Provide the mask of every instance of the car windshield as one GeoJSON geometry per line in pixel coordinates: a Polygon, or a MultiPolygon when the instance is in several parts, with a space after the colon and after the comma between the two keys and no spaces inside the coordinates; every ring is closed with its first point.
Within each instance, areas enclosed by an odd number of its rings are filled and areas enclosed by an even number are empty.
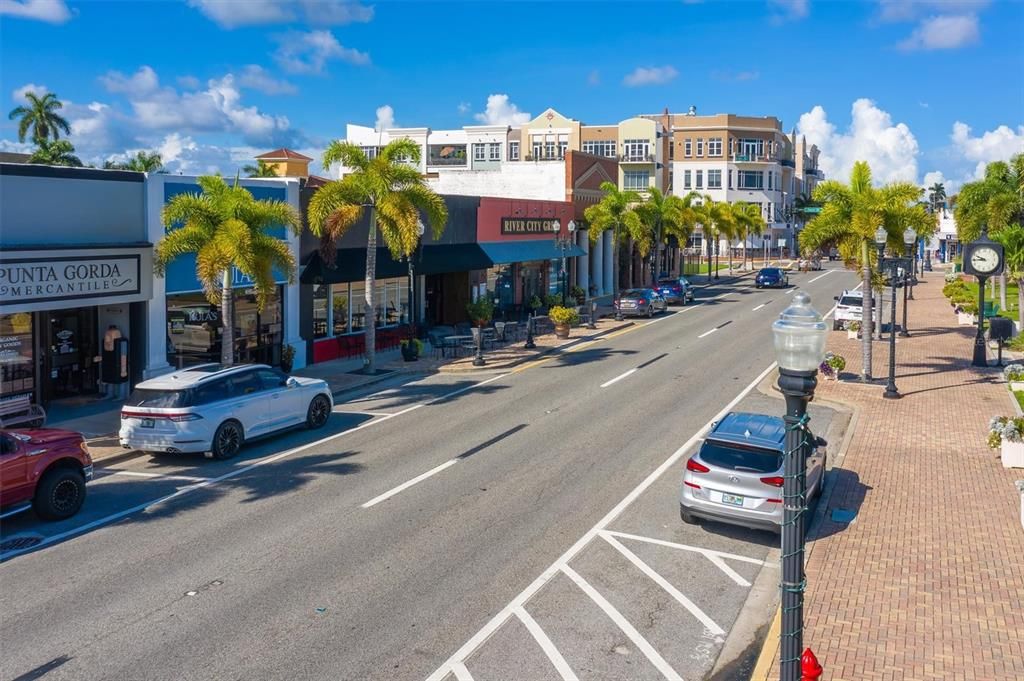
{"type": "Polygon", "coordinates": [[[154,408],[178,408],[190,406],[190,392],[186,390],[166,390],[137,388],[130,395],[126,402],[126,406],[154,408]]]}
{"type": "Polygon", "coordinates": [[[863,302],[863,297],[855,296],[844,296],[840,299],[839,304],[843,306],[861,306],[863,302]]]}
{"type": "Polygon", "coordinates": [[[732,470],[744,470],[759,473],[767,473],[777,471],[782,464],[782,455],[779,451],[749,447],[710,440],[706,440],[699,453],[700,457],[706,462],[717,467],[732,470]]]}
{"type": "Polygon", "coordinates": [[[621,297],[630,298],[636,298],[643,297],[647,295],[647,290],[641,289],[632,289],[623,293],[621,297]]]}
{"type": "Polygon", "coordinates": [[[778,269],[770,268],[768,269],[763,269],[761,272],[762,275],[776,276],[780,273],[778,269]]]}

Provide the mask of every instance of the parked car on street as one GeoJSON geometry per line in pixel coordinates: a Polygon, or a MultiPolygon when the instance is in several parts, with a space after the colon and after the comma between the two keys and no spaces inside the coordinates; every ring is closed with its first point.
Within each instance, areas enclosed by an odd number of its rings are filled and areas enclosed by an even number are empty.
{"type": "Polygon", "coordinates": [[[244,365],[225,367],[219,364],[204,364],[139,383],[122,408],[119,436],[122,447],[144,451],[174,453],[208,453],[216,459],[228,459],[237,455],[245,441],[303,424],[314,430],[326,424],[333,408],[333,397],[328,384],[320,379],[293,377],[266,365],[244,365]]]}
{"type": "Polygon", "coordinates": [[[662,312],[667,310],[667,304],[664,297],[652,289],[648,288],[628,289],[621,293],[618,307],[623,316],[641,316],[652,317],[655,312],[662,312]]]}
{"type": "Polygon", "coordinates": [[[671,277],[669,278],[660,278],[657,283],[657,291],[665,300],[667,304],[679,304],[683,305],[694,300],[694,291],[692,286],[688,280],[684,277],[671,277]]]}
{"type": "MultiPolygon", "coordinates": [[[[854,322],[861,323],[863,318],[863,292],[859,290],[844,290],[841,295],[835,297],[836,307],[833,317],[833,330],[842,330],[854,322]]],[[[878,299],[876,295],[873,299],[872,316],[873,322],[877,322],[878,316],[878,299]]]]}
{"type": "Polygon", "coordinates": [[[778,268],[762,268],[755,277],[755,287],[758,289],[765,287],[774,287],[785,288],[789,286],[788,274],[778,268]]]}
{"type": "MultiPolygon", "coordinates": [[[[680,496],[680,514],[683,522],[696,523],[698,518],[705,518],[742,526],[780,531],[783,518],[783,503],[782,499],[785,425],[782,418],[760,414],[732,412],[715,425],[697,452],[687,461],[680,496]]],[[[826,467],[826,441],[807,432],[810,444],[807,457],[806,489],[808,500],[821,493],[826,467]]]]}
{"type": "Polygon", "coordinates": [[[58,520],[69,518],[79,511],[86,497],[86,483],[93,477],[93,463],[83,436],[78,432],[56,429],[13,429],[0,432],[0,519],[31,508],[43,519],[58,520]]]}

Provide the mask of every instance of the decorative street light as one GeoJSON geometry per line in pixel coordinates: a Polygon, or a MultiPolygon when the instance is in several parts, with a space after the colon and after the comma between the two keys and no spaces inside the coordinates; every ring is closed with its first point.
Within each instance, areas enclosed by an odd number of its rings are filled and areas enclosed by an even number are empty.
{"type": "MultiPolygon", "coordinates": [[[[891,287],[891,300],[889,344],[889,372],[886,387],[883,396],[888,399],[898,399],[902,396],[898,392],[895,382],[895,364],[896,310],[897,300],[896,285],[900,258],[883,258],[887,237],[887,233],[884,227],[880,226],[875,231],[875,239],[879,255],[879,271],[888,271],[891,287]]],[[[879,315],[879,323],[881,326],[881,315],[879,315]]]]}
{"type": "MultiPolygon", "coordinates": [[[[905,267],[903,278],[904,282],[903,299],[902,326],[900,332],[900,337],[909,337],[907,315],[908,314],[907,307],[908,300],[913,300],[912,289],[912,282],[914,275],[914,264],[908,272],[905,267]]],[[[903,233],[903,238],[906,249],[906,255],[909,262],[913,264],[912,254],[913,245],[916,243],[917,237],[916,233],[913,229],[908,227],[903,233]]]]}
{"type": "MultiPolygon", "coordinates": [[[[527,329],[527,336],[524,349],[532,349],[536,348],[533,336],[533,310],[531,307],[526,321],[527,329]]],[[[524,307],[528,305],[526,298],[527,292],[526,286],[527,272],[521,265],[519,271],[522,282],[522,299],[524,307]]]]}
{"type": "Polygon", "coordinates": [[[564,304],[568,294],[567,287],[567,278],[566,253],[574,244],[574,235],[576,228],[576,224],[571,218],[567,225],[568,235],[563,236],[560,232],[562,226],[557,218],[553,221],[552,228],[555,238],[555,244],[561,255],[562,298],[564,304]]]}
{"type": "Polygon", "coordinates": [[[420,260],[421,254],[422,238],[425,232],[425,227],[421,219],[417,219],[417,231],[418,235],[416,247],[414,250],[415,257],[411,254],[407,256],[409,277],[408,290],[408,302],[407,306],[409,311],[409,338],[410,344],[415,337],[416,333],[416,325],[418,318],[416,314],[415,295],[415,261],[420,260]]]}
{"type": "Polygon", "coordinates": [[[811,297],[799,290],[793,297],[793,302],[772,325],[775,354],[779,369],[778,385],[785,398],[785,450],[783,488],[783,521],[781,529],[781,554],[782,558],[780,659],[781,681],[800,681],[800,659],[803,646],[803,596],[805,584],[804,559],[806,521],[806,455],[810,446],[807,407],[814,394],[817,370],[824,357],[827,327],[821,315],[810,306],[811,297]]]}

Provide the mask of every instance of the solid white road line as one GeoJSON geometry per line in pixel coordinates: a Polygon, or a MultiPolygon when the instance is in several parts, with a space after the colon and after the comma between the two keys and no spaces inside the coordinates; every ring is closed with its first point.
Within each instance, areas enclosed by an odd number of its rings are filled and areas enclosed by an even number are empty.
{"type": "Polygon", "coordinates": [[[472,676],[464,664],[460,663],[452,666],[452,671],[457,681],[474,681],[472,676]]]}
{"type": "Polygon", "coordinates": [[[634,565],[669,594],[703,624],[707,630],[716,635],[722,635],[726,632],[695,604],[646,563],[608,533],[599,533],[602,537],[634,565]]]}
{"type": "Polygon", "coordinates": [[[635,367],[614,378],[600,385],[600,388],[604,388],[609,386],[623,379],[636,372],[637,370],[635,367]]]}
{"type": "Polygon", "coordinates": [[[457,463],[458,459],[451,459],[440,465],[376,497],[361,505],[362,508],[369,508],[399,493],[457,463]]]}
{"type": "Polygon", "coordinates": [[[752,311],[756,311],[760,309],[761,309],[767,305],[767,303],[763,303],[759,305],[752,309],[752,311]]]}
{"type": "Polygon", "coordinates": [[[622,614],[580,575],[567,565],[563,565],[561,571],[565,574],[599,606],[605,613],[645,655],[666,679],[670,681],[683,681],[682,677],[671,667],[651,645],[626,619],[622,614]]]}
{"type": "Polygon", "coordinates": [[[813,283],[837,270],[828,270],[811,280],[810,279],[808,283],[813,283]]]}
{"type": "Polygon", "coordinates": [[[794,287],[794,288],[790,290],[787,294],[788,295],[792,295],[796,293],[799,289],[799,287],[794,287]]]}
{"type": "Polygon", "coordinates": [[[426,681],[440,681],[453,669],[453,665],[462,662],[491,636],[509,619],[515,607],[521,607],[538,592],[571,560],[590,543],[597,534],[611,523],[659,478],[680,460],[710,429],[712,423],[721,419],[730,411],[778,366],[773,362],[693,435],[652,472],[551,565],[490,620],[430,676],[426,681]]]}
{"type": "Polygon", "coordinates": [[[146,478],[149,479],[158,479],[179,480],[191,482],[204,482],[210,479],[206,478],[179,475],[152,473],[110,469],[101,469],[97,471],[97,477],[105,477],[115,475],[121,475],[146,478]]]}
{"type": "Polygon", "coordinates": [[[717,331],[719,327],[716,327],[698,336],[698,339],[701,339],[717,331]]]}
{"type": "Polygon", "coordinates": [[[561,677],[565,681],[578,681],[578,678],[565,659],[541,627],[523,607],[516,607],[513,612],[525,626],[543,650],[561,677]]]}

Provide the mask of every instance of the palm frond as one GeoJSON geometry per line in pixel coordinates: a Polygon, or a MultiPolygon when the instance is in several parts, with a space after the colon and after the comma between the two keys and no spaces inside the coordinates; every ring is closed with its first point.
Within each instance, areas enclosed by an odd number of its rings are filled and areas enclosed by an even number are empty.
{"type": "Polygon", "coordinates": [[[364,172],[370,163],[361,147],[347,141],[335,140],[329,143],[323,154],[322,164],[325,169],[338,162],[345,167],[364,172]]]}

